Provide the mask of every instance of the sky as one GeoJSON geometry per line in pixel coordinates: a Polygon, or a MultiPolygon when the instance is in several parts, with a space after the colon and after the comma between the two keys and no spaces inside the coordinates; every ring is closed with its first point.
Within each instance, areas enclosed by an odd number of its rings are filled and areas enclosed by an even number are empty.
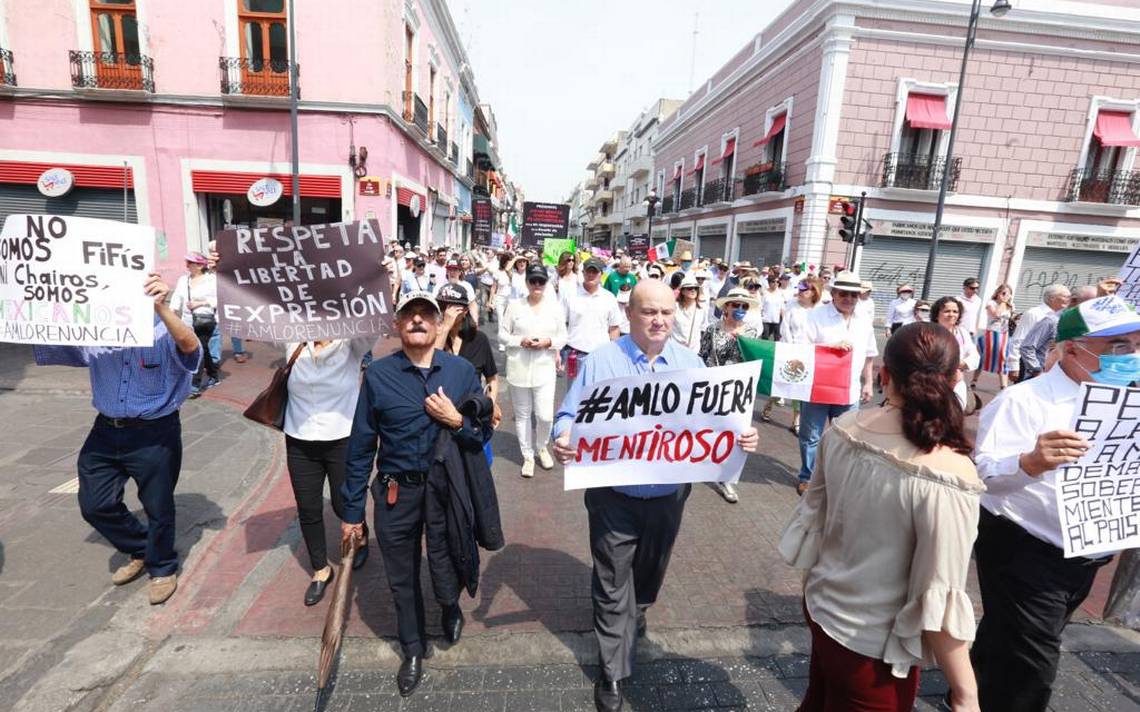
{"type": "Polygon", "coordinates": [[[713,0],[699,4],[688,0],[637,2],[622,0],[446,0],[471,62],[481,101],[491,105],[498,127],[498,152],[509,177],[523,188],[528,200],[560,203],[586,175],[586,166],[607,137],[630,126],[641,111],[660,98],[688,98],[691,84],[700,86],[786,7],[792,0],[713,0]],[[694,23],[697,29],[695,63],[693,49],[694,23]]]}

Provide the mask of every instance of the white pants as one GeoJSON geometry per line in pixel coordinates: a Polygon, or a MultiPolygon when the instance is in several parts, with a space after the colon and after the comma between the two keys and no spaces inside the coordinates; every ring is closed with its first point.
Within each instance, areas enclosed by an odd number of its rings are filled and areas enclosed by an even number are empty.
{"type": "Polygon", "coordinates": [[[522,387],[508,385],[515,416],[516,431],[523,459],[533,459],[536,451],[546,448],[549,444],[554,413],[554,402],[556,381],[553,380],[546,384],[533,387],[522,387]],[[532,413],[535,418],[535,432],[537,443],[532,445],[531,419],[532,413]]]}

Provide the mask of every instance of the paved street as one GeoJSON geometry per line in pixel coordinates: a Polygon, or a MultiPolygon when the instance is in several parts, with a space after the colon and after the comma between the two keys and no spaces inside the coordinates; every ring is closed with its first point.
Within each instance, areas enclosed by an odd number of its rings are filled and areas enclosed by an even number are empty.
{"type": "MultiPolygon", "coordinates": [[[[240,407],[264,385],[279,354],[257,345],[248,364],[225,363],[223,384],[182,409],[186,456],[179,488],[179,549],[185,560],[179,592],[164,608],[147,607],[143,581],[115,590],[107,575],[121,561],[80,519],[74,496],[74,460],[91,420],[84,371],[28,366],[26,351],[7,345],[0,348],[0,528],[0,697],[15,710],[275,710],[312,708],[314,668],[326,607],[305,608],[299,603],[308,579],[279,437],[240,418],[240,407]]],[[[394,697],[394,623],[379,555],[354,576],[345,650],[326,709],[591,709],[590,678],[596,673],[589,598],[589,564],[581,492],[563,492],[559,471],[540,471],[533,481],[517,477],[520,460],[508,406],[502,431],[495,436],[495,471],[508,546],[485,557],[480,593],[462,603],[469,622],[461,645],[435,649],[423,690],[403,703],[394,697]]],[[[794,502],[795,442],[780,412],[775,423],[761,426],[763,454],[749,459],[738,505],[729,505],[707,486],[695,486],[660,602],[649,613],[650,636],[638,652],[645,662],[629,689],[632,709],[792,709],[803,688],[809,647],[799,603],[798,578],[774,553],[779,531],[794,502]]],[[[1071,632],[1055,710],[1140,710],[1140,637],[1095,623],[1099,605],[1092,599],[1071,632]]],[[[944,686],[937,671],[926,676],[922,693],[937,696],[944,686]]],[[[429,594],[429,635],[438,635],[438,612],[429,594]]],[[[335,535],[337,521],[327,514],[328,533],[335,535]]]]}

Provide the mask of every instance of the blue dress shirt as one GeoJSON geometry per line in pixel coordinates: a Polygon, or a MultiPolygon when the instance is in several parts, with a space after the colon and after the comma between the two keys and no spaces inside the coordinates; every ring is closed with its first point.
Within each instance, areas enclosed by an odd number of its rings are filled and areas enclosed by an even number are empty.
{"type": "MultiPolygon", "coordinates": [[[[591,352],[582,362],[578,376],[570,386],[556,415],[552,434],[555,439],[571,428],[583,390],[598,381],[650,372],[654,372],[700,368],[705,366],[696,353],[681,346],[671,339],[666,344],[651,368],[649,360],[628,334],[591,352]]],[[[681,485],[663,484],[659,485],[638,485],[613,487],[616,491],[629,496],[646,499],[670,495],[677,491],[681,485]]]]}
{"type": "MultiPolygon", "coordinates": [[[[404,352],[400,351],[372,362],[365,372],[347,448],[345,481],[342,487],[344,502],[344,521],[353,524],[362,522],[364,518],[368,483],[374,460],[379,473],[426,472],[430,466],[432,451],[442,425],[428,414],[425,408],[425,399],[440,387],[456,407],[466,395],[482,393],[482,386],[473,366],[463,358],[436,349],[428,373],[413,364],[404,352]]],[[[464,422],[455,435],[464,445],[481,449],[484,441],[479,426],[465,415],[464,422]]]]}
{"type": "Polygon", "coordinates": [[[199,367],[202,357],[201,345],[189,354],[182,353],[163,322],[156,316],[153,345],[149,347],[102,347],[34,346],[35,362],[40,365],[60,365],[89,368],[94,408],[105,417],[156,419],[175,412],[189,396],[192,377],[199,367]]]}

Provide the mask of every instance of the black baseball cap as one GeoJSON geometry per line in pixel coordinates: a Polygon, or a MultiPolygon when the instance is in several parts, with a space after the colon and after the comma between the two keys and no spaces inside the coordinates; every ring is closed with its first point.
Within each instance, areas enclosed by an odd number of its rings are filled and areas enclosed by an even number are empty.
{"type": "Polygon", "coordinates": [[[544,267],[539,264],[528,264],[525,274],[525,279],[528,283],[533,279],[541,279],[545,284],[549,279],[549,275],[544,267]]]}
{"type": "Polygon", "coordinates": [[[606,265],[604,261],[596,257],[592,257],[584,264],[584,269],[594,269],[600,272],[604,272],[606,268],[606,265]]]}

